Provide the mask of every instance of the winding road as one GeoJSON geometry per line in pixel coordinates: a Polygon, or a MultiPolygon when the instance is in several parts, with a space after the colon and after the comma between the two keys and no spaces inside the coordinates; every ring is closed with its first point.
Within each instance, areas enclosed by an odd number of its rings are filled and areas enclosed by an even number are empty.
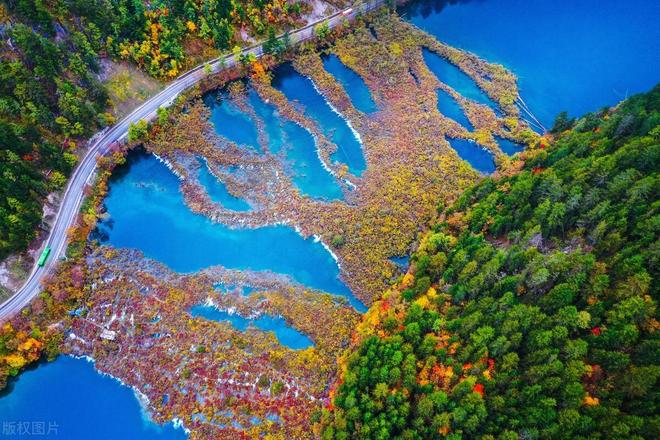
{"type": "MultiPolygon", "coordinates": [[[[84,198],[84,190],[87,184],[93,181],[96,172],[97,158],[106,154],[113,142],[121,142],[127,137],[129,126],[141,120],[150,120],[155,117],[158,108],[169,106],[181,93],[197,83],[206,76],[234,66],[239,62],[238,57],[232,54],[212,60],[188,71],[169,84],[160,92],[148,100],[115,125],[96,134],[92,139],[89,149],[72,174],[62,198],[55,220],[45,244],[51,248],[51,254],[43,267],[35,265],[23,286],[4,302],[0,306],[0,323],[10,318],[30,302],[42,290],[42,282],[57,264],[58,260],[63,257],[67,246],[68,230],[76,222],[81,204],[84,198]]],[[[315,26],[326,21],[330,29],[348,20],[352,20],[358,15],[375,9],[384,4],[386,0],[374,0],[367,2],[359,2],[350,7],[311,23],[290,33],[290,40],[293,45],[313,38],[315,26]]],[[[240,55],[252,53],[258,58],[264,53],[260,42],[244,49],[240,55]]]]}

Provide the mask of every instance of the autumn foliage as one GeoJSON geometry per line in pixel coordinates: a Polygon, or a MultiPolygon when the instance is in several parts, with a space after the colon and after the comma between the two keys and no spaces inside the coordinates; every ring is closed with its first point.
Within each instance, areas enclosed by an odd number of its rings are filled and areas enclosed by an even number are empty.
{"type": "Polygon", "coordinates": [[[370,309],[359,328],[354,350],[340,363],[342,373],[331,411],[325,410],[323,438],[421,438],[544,439],[577,438],[648,439],[660,437],[658,418],[660,363],[658,359],[657,279],[658,217],[657,189],[660,153],[660,85],[650,92],[629,99],[615,108],[588,115],[574,122],[551,142],[520,154],[526,165],[517,173],[485,179],[468,189],[421,240],[408,274],[370,309]]]}

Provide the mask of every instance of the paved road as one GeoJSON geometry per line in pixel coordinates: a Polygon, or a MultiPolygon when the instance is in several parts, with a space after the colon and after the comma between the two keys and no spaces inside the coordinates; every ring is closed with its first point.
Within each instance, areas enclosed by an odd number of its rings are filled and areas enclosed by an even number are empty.
{"type": "MultiPolygon", "coordinates": [[[[106,153],[115,141],[123,141],[127,136],[129,125],[144,119],[148,120],[154,117],[159,107],[170,105],[178,95],[198,82],[207,75],[205,65],[201,65],[180,76],[155,96],[151,98],[114,126],[96,135],[88,151],[73,172],[61,201],[60,207],[46,243],[51,249],[51,253],[44,267],[35,266],[24,285],[11,297],[0,305],[0,322],[5,321],[23,308],[41,291],[42,280],[46,277],[64,254],[67,246],[67,231],[75,223],[84,195],[84,189],[88,182],[93,182],[95,174],[97,158],[106,153]]],[[[327,20],[329,27],[334,27],[346,20],[350,20],[360,13],[366,12],[381,6],[386,0],[375,0],[368,2],[362,2],[290,33],[292,45],[314,37],[314,27],[321,22],[327,20]]],[[[223,69],[236,65],[238,61],[233,54],[208,62],[211,72],[215,73],[223,69]]],[[[250,52],[258,57],[262,56],[262,45],[258,44],[244,49],[243,54],[250,52]]]]}

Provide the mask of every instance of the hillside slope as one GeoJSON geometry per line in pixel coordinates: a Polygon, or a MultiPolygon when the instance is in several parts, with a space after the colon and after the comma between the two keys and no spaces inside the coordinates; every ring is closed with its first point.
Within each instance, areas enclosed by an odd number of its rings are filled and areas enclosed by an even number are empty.
{"type": "Polygon", "coordinates": [[[207,0],[161,0],[148,2],[141,0],[57,0],[44,2],[40,0],[10,0],[0,3],[0,260],[12,253],[23,251],[37,234],[36,230],[42,218],[42,203],[48,193],[62,188],[76,163],[80,145],[97,130],[115,122],[106,85],[108,59],[129,61],[155,78],[171,79],[195,64],[214,57],[224,50],[274,36],[276,32],[297,27],[306,22],[304,15],[312,8],[307,3],[276,0],[211,1],[207,0]]]}
{"type": "Polygon", "coordinates": [[[484,179],[443,212],[437,225],[422,239],[408,274],[370,309],[360,327],[356,346],[343,365],[343,378],[330,409],[323,414],[324,438],[496,438],[500,439],[537,438],[660,438],[658,378],[660,374],[660,343],[657,318],[659,241],[660,85],[650,92],[630,98],[615,109],[585,116],[574,124],[564,119],[556,128],[564,129],[549,146],[543,144],[520,155],[525,165],[513,175],[484,179]]]}

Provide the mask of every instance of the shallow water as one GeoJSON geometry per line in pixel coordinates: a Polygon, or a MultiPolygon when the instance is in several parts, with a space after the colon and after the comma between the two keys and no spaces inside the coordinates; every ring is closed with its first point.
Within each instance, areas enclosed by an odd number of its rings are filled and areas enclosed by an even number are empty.
{"type": "MultiPolygon", "coordinates": [[[[343,199],[344,195],[340,185],[332,174],[324,168],[318,155],[314,138],[309,132],[293,122],[282,120],[275,106],[263,101],[250,86],[247,91],[248,101],[257,115],[264,123],[264,129],[268,138],[268,151],[274,154],[282,152],[286,162],[286,169],[291,177],[294,184],[302,193],[316,199],[337,200],[343,199]]],[[[241,120],[245,123],[237,124],[231,128],[231,140],[239,139],[243,141],[256,142],[256,125],[247,115],[238,109],[234,109],[234,118],[241,114],[241,120]]],[[[216,119],[212,116],[211,120],[216,127],[223,127],[226,122],[222,119],[216,119]]],[[[223,118],[226,113],[217,111],[216,107],[212,107],[217,118],[223,118]]],[[[217,105],[207,97],[208,105],[217,105]]],[[[223,134],[229,138],[228,133],[223,134]]],[[[229,118],[229,123],[234,122],[229,118]]]]}
{"type": "Polygon", "coordinates": [[[409,264],[410,260],[410,256],[406,255],[407,256],[398,256],[390,257],[389,260],[391,261],[401,268],[407,268],[409,264]]]}
{"type": "Polygon", "coordinates": [[[354,107],[364,113],[371,113],[376,111],[377,107],[372,97],[369,89],[363,79],[355,72],[342,63],[338,56],[332,54],[322,57],[324,69],[329,73],[341,84],[348,95],[354,107]]]}
{"type": "Polygon", "coordinates": [[[53,362],[40,364],[35,368],[25,371],[15,380],[10,380],[9,392],[0,393],[0,414],[3,422],[14,424],[16,429],[16,435],[0,435],[4,439],[34,438],[89,439],[108,440],[127,439],[156,440],[176,440],[188,438],[183,430],[175,428],[171,424],[160,426],[151,421],[142,409],[133,391],[112,378],[98,374],[95,370],[93,364],[82,359],[76,359],[66,356],[60,356],[53,362]],[[24,431],[19,435],[17,425],[22,422],[28,422],[29,434],[24,431]]]}
{"type": "Polygon", "coordinates": [[[495,162],[492,154],[474,142],[463,139],[454,138],[456,139],[447,138],[450,145],[458,154],[462,159],[466,161],[475,169],[485,174],[489,174],[495,171],[495,162]]]}
{"type": "Polygon", "coordinates": [[[228,93],[223,90],[209,93],[204,97],[204,101],[211,111],[210,120],[217,134],[226,138],[240,145],[246,145],[257,151],[261,151],[258,142],[258,133],[253,121],[234,104],[230,101],[228,93]]]}
{"type": "Polygon", "coordinates": [[[214,224],[205,216],[193,214],[184,203],[177,178],[153,156],[135,152],[131,154],[128,162],[110,182],[109,192],[105,202],[109,215],[98,227],[102,240],[118,248],[133,248],[141,250],[147,257],[158,260],[177,272],[192,272],[214,265],[220,265],[235,269],[267,270],[288,275],[306,286],[347,297],[356,308],[364,310],[364,306],[354,297],[344,283],[339,280],[339,267],[320,242],[315,242],[313,238],[304,239],[291,228],[286,226],[273,226],[254,229],[232,229],[220,224],[214,224]]]}
{"type": "Polygon", "coordinates": [[[197,317],[201,317],[209,320],[229,322],[235,328],[241,331],[245,331],[248,327],[252,326],[263,331],[272,331],[280,343],[285,346],[295,350],[303,349],[314,346],[313,341],[305,334],[288,325],[286,321],[280,317],[275,317],[268,315],[262,315],[255,319],[249,319],[241,316],[235,313],[231,314],[225,311],[222,311],[212,306],[200,304],[192,307],[190,311],[192,316],[197,317]]]}
{"type": "Polygon", "coordinates": [[[292,170],[292,180],[302,193],[318,199],[337,200],[344,200],[344,195],[341,188],[332,174],[323,167],[316,150],[316,146],[312,135],[302,127],[292,122],[285,122],[283,129],[287,139],[286,156],[287,162],[292,170]]]}
{"type": "Polygon", "coordinates": [[[207,161],[200,160],[200,167],[198,171],[198,177],[201,185],[203,185],[212,201],[218,203],[228,209],[236,211],[246,211],[250,210],[250,205],[244,200],[229,193],[225,185],[214,176],[210,171],[206,162],[207,161]]]}
{"type": "Polygon", "coordinates": [[[471,51],[489,61],[503,64],[518,76],[521,95],[536,116],[549,129],[558,113],[565,110],[575,117],[615,104],[629,95],[648,90],[657,83],[660,70],[660,28],[658,21],[660,14],[660,2],[649,0],[586,0],[574,1],[522,0],[442,1],[427,0],[409,5],[401,10],[409,21],[448,44],[471,51]]]}
{"type": "Polygon", "coordinates": [[[266,133],[268,137],[268,148],[271,153],[278,153],[281,149],[284,143],[284,139],[282,129],[282,121],[275,106],[272,105],[263,101],[258,94],[252,87],[248,87],[247,92],[249,105],[253,108],[258,117],[262,119],[264,123],[266,133]]]}
{"type": "Polygon", "coordinates": [[[452,88],[461,95],[478,103],[487,105],[495,109],[495,105],[488,95],[479,88],[474,80],[457,67],[444,58],[429,50],[424,48],[422,52],[424,60],[429,68],[439,80],[452,88]]]}
{"type": "Polygon", "coordinates": [[[338,150],[331,156],[332,159],[347,165],[351,173],[358,176],[366,169],[366,165],[361,144],[344,119],[334,112],[321,94],[316,91],[311,80],[295,71],[289,62],[275,69],[272,85],[279,90],[291,101],[297,101],[305,107],[305,114],[317,122],[323,133],[327,136],[338,146],[338,150]]]}
{"type": "Polygon", "coordinates": [[[507,139],[504,139],[499,137],[495,137],[495,141],[496,140],[501,150],[507,155],[511,156],[524,150],[524,146],[513,142],[507,139]]]}
{"type": "Polygon", "coordinates": [[[473,131],[473,127],[466,115],[461,107],[452,96],[442,89],[437,89],[438,103],[437,107],[439,112],[445,116],[454,120],[469,131],[473,131]]]}

